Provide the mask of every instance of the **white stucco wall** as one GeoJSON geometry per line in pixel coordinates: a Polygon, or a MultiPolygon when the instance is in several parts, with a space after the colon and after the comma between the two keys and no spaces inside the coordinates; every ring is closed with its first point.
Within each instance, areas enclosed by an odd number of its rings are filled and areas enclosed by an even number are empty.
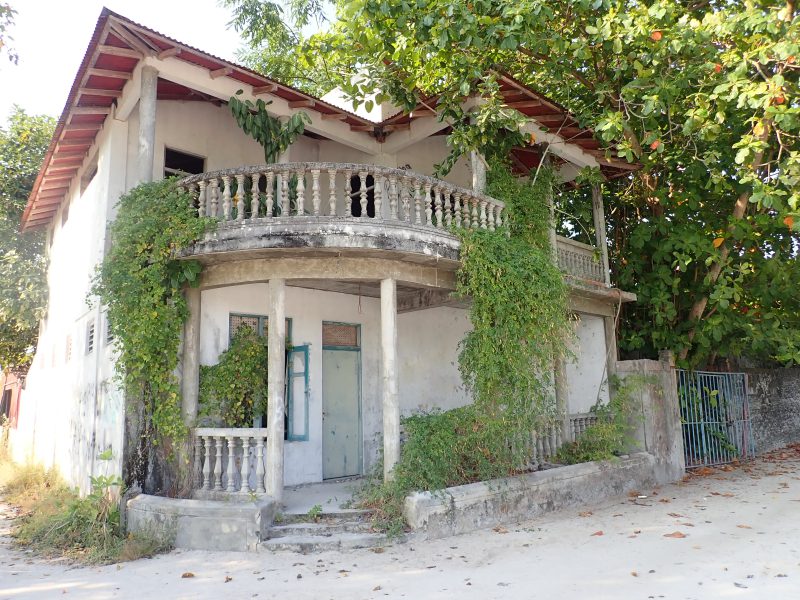
{"type": "Polygon", "coordinates": [[[122,396],[112,380],[113,368],[110,348],[106,343],[106,322],[101,307],[88,303],[87,298],[95,268],[104,253],[107,215],[125,185],[125,162],[128,131],[127,123],[110,119],[98,136],[97,143],[75,180],[65,203],[55,218],[50,234],[48,281],[49,289],[48,311],[20,405],[19,426],[13,450],[16,461],[30,460],[58,468],[67,481],[85,492],[90,489],[90,475],[117,473],[121,471],[123,420],[122,396]],[[94,164],[96,156],[97,173],[81,194],[80,179],[94,164]],[[95,325],[94,351],[87,353],[87,327],[92,321],[95,325]],[[113,455],[112,461],[99,461],[97,455],[110,449],[113,455]],[[71,352],[67,355],[67,339],[71,339],[71,352]]]}
{"type": "Polygon", "coordinates": [[[446,410],[467,404],[471,399],[463,387],[458,367],[458,345],[471,328],[466,309],[439,307],[400,314],[398,318],[398,337],[399,391],[401,413],[405,416],[417,411],[426,411],[436,407],[446,410]]]}
{"type": "Polygon", "coordinates": [[[603,317],[578,312],[579,320],[576,327],[576,335],[572,348],[575,358],[566,364],[566,373],[569,396],[569,412],[573,414],[587,412],[599,400],[605,404],[609,398],[609,393],[605,369],[606,361],[606,344],[603,317]]]}

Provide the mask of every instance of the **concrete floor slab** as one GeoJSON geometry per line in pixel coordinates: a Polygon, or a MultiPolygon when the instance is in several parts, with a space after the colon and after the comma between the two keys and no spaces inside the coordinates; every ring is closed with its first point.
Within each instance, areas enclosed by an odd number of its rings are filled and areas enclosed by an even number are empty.
{"type": "Polygon", "coordinates": [[[297,515],[306,514],[315,506],[319,505],[325,513],[358,513],[362,511],[350,507],[354,493],[363,483],[363,478],[346,478],[318,483],[287,487],[284,490],[283,513],[289,515],[297,515]]]}

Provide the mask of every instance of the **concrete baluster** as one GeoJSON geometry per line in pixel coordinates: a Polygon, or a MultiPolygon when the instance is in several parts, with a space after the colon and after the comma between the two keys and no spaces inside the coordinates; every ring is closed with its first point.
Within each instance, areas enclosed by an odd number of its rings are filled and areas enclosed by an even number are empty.
{"type": "Polygon", "coordinates": [[[226,436],[227,444],[228,458],[226,472],[227,481],[226,492],[235,492],[235,480],[236,468],[235,459],[236,437],[232,435],[226,436]]]}
{"type": "Polygon", "coordinates": [[[337,171],[334,169],[328,169],[329,183],[329,216],[336,216],[336,181],[337,171]]]}
{"type": "Polygon", "coordinates": [[[226,175],[222,176],[223,184],[223,220],[228,222],[231,218],[231,177],[226,175]]]}
{"type": "Polygon", "coordinates": [[[251,190],[250,213],[250,218],[254,219],[259,217],[259,201],[260,193],[259,186],[261,175],[260,173],[254,173],[251,177],[251,190]]]}
{"type": "Polygon", "coordinates": [[[312,169],[312,200],[313,212],[314,216],[319,216],[320,214],[321,197],[320,196],[320,182],[319,184],[320,170],[318,169],[312,169]]]}
{"type": "Polygon", "coordinates": [[[251,490],[249,483],[249,460],[250,436],[244,436],[241,438],[242,452],[242,456],[240,466],[240,477],[241,483],[239,492],[243,494],[248,494],[251,490]]]}
{"type": "Polygon", "coordinates": [[[271,170],[266,173],[266,200],[265,217],[272,217],[274,209],[274,174],[271,170]]]}
{"type": "Polygon", "coordinates": [[[220,491],[223,489],[222,484],[222,468],[223,446],[223,436],[214,436],[216,447],[216,452],[214,470],[214,490],[220,491]]]}
{"type": "Polygon", "coordinates": [[[238,174],[236,177],[237,184],[236,199],[237,199],[236,206],[237,211],[236,220],[240,222],[244,220],[245,206],[245,178],[244,174],[238,174]]]}

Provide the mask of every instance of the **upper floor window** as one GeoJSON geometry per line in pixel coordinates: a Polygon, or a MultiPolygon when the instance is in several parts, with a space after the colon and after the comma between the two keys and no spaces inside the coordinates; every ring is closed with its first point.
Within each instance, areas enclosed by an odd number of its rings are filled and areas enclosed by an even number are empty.
{"type": "Polygon", "coordinates": [[[164,172],[164,177],[177,176],[183,176],[203,173],[205,170],[205,158],[165,147],[164,172]]]}

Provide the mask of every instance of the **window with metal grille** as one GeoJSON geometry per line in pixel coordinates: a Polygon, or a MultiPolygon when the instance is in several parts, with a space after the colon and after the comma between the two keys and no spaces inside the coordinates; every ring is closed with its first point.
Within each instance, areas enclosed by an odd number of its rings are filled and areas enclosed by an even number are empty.
{"type": "MultiPolygon", "coordinates": [[[[267,336],[269,331],[268,324],[268,317],[264,315],[245,314],[237,313],[229,313],[229,342],[232,340],[234,335],[239,328],[244,326],[250,328],[261,336],[267,336]]],[[[285,327],[287,342],[291,339],[291,328],[292,322],[290,318],[286,318],[285,322],[286,328],[285,327]]]]}
{"type": "Polygon", "coordinates": [[[351,347],[356,348],[360,346],[359,325],[328,322],[323,322],[322,339],[323,346],[334,347],[351,347]]]}
{"type": "Polygon", "coordinates": [[[105,323],[106,327],[106,344],[109,345],[113,343],[114,337],[111,328],[110,321],[106,313],[105,323]]]}
{"type": "Polygon", "coordinates": [[[229,316],[229,341],[232,340],[236,332],[242,327],[248,327],[260,336],[264,336],[268,334],[267,317],[262,315],[252,315],[231,313],[229,316]]]}
{"type": "Polygon", "coordinates": [[[87,324],[86,337],[86,353],[87,355],[93,352],[94,348],[95,340],[95,323],[96,322],[92,321],[87,324]]]}
{"type": "Polygon", "coordinates": [[[72,352],[72,339],[71,335],[67,335],[66,339],[65,356],[65,362],[69,362],[71,360],[72,352]]]}

